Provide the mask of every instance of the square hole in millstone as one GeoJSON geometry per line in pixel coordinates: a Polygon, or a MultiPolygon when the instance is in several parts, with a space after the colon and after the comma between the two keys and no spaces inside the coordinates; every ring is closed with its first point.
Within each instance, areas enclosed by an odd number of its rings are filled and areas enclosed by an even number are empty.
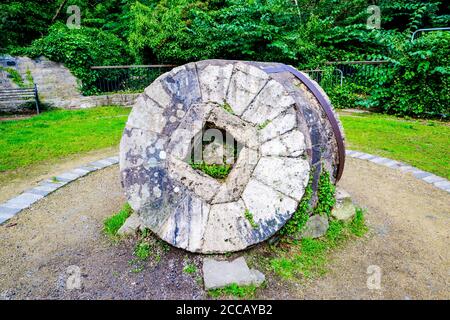
{"type": "Polygon", "coordinates": [[[191,150],[188,161],[193,168],[202,172],[218,180],[224,180],[231,171],[236,161],[243,146],[238,140],[225,130],[216,126],[210,122],[206,122],[201,132],[194,137],[191,142],[191,150]]]}

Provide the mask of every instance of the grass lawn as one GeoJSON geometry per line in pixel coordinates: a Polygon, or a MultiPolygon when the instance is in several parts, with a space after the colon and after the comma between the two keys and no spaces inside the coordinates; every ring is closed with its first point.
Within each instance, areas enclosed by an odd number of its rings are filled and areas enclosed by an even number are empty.
{"type": "MultiPolygon", "coordinates": [[[[94,150],[117,146],[120,140],[130,109],[118,107],[101,107],[92,109],[76,110],[54,110],[46,112],[28,119],[8,121],[0,121],[0,172],[7,172],[49,161],[53,162],[71,155],[81,154],[94,150]]],[[[377,114],[363,114],[340,112],[340,117],[344,126],[349,149],[357,150],[398,160],[450,179],[450,161],[449,157],[450,127],[448,123],[436,121],[412,120],[377,114]]]]}
{"type": "Polygon", "coordinates": [[[114,107],[100,107],[91,109],[77,110],[54,110],[46,112],[28,119],[0,122],[0,172],[9,171],[43,162],[47,160],[59,159],[71,155],[118,145],[130,108],[114,107]]]}
{"type": "Polygon", "coordinates": [[[450,124],[445,122],[421,120],[408,120],[391,116],[376,114],[351,114],[340,112],[340,118],[343,124],[349,149],[361,151],[401,161],[422,169],[450,179],[450,124]]]}

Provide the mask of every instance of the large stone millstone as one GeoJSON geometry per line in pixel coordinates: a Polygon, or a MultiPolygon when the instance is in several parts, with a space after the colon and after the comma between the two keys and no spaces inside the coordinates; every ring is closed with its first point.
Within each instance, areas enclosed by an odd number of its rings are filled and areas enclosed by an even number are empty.
{"type": "Polygon", "coordinates": [[[129,117],[120,145],[120,166],[122,182],[130,205],[141,217],[145,225],[167,242],[175,246],[192,252],[215,253],[238,251],[265,240],[275,234],[293,214],[303,196],[311,174],[325,168],[335,179],[338,162],[336,137],[324,111],[315,97],[302,82],[289,72],[268,73],[264,70],[275,67],[281,64],[218,60],[206,60],[177,67],[155,80],[137,100],[129,117]],[[192,168],[189,164],[193,141],[203,132],[207,124],[229,133],[241,145],[236,161],[226,179],[219,180],[192,168]]]}

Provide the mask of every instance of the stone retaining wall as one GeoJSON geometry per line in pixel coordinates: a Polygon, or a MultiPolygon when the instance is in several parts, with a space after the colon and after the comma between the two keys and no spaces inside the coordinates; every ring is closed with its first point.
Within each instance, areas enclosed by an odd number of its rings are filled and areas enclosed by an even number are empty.
{"type": "MultiPolygon", "coordinates": [[[[83,108],[88,108],[107,105],[116,105],[129,106],[133,104],[138,94],[114,94],[94,96],[83,96],[79,90],[79,80],[62,64],[51,61],[44,57],[33,59],[26,57],[15,57],[5,56],[0,61],[0,66],[7,68],[13,68],[20,73],[26,85],[33,85],[26,80],[31,74],[33,82],[37,84],[40,102],[53,107],[72,109],[83,108]]],[[[5,71],[0,71],[0,88],[16,88],[20,87],[10,79],[5,71]]],[[[6,112],[21,112],[25,110],[24,106],[13,102],[6,104],[2,104],[1,111],[6,112]]]]}

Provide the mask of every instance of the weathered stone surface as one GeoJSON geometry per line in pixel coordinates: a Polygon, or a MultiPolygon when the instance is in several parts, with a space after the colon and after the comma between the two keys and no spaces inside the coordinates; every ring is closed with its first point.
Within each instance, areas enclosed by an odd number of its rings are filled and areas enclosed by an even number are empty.
{"type": "Polygon", "coordinates": [[[163,86],[163,84],[161,80],[162,77],[160,77],[157,79],[144,90],[146,91],[144,91],[148,98],[152,99],[155,102],[162,108],[164,109],[170,106],[171,101],[171,97],[170,96],[163,86]]]}
{"type": "Polygon", "coordinates": [[[197,63],[197,68],[200,85],[201,92],[202,96],[202,100],[206,102],[215,102],[219,104],[224,104],[226,100],[226,96],[232,73],[233,69],[233,63],[220,63],[216,65],[214,64],[214,60],[208,60],[206,61],[202,61],[197,63]]]}
{"type": "Polygon", "coordinates": [[[328,218],[320,215],[315,215],[311,217],[310,217],[308,221],[306,223],[303,230],[302,231],[302,237],[305,238],[317,238],[322,236],[325,235],[329,227],[328,218]]]}
{"type": "Polygon", "coordinates": [[[244,258],[240,257],[231,262],[225,261],[219,261],[208,258],[203,259],[203,272],[205,289],[207,290],[225,287],[232,284],[243,285],[253,285],[260,286],[265,280],[265,276],[260,271],[253,269],[249,269],[244,258]]]}
{"type": "Polygon", "coordinates": [[[195,170],[187,163],[183,161],[177,159],[171,156],[168,162],[168,171],[170,176],[174,179],[181,182],[187,189],[192,191],[200,197],[206,201],[210,202],[219,189],[221,185],[218,181],[214,179],[203,173],[199,172],[195,170]]]}
{"type": "Polygon", "coordinates": [[[200,133],[212,108],[217,105],[211,104],[194,104],[189,110],[180,124],[172,133],[170,136],[170,141],[167,150],[171,155],[181,160],[184,160],[188,158],[190,154],[191,142],[194,137],[200,133]]]}
{"type": "Polygon", "coordinates": [[[152,100],[145,95],[141,95],[137,98],[135,106],[132,110],[129,116],[127,126],[140,129],[152,131],[158,133],[162,133],[167,121],[166,117],[163,116],[164,109],[160,107],[157,103],[152,100]]]}
{"type": "Polygon", "coordinates": [[[249,180],[254,169],[259,159],[259,153],[255,150],[244,147],[241,151],[239,155],[238,159],[232,170],[229,174],[225,182],[221,186],[219,190],[213,199],[212,203],[222,203],[234,201],[238,200],[242,193],[249,180]]]}
{"type": "Polygon", "coordinates": [[[206,227],[202,252],[207,253],[237,251],[245,248],[252,243],[248,243],[246,236],[252,229],[245,217],[245,206],[242,200],[237,200],[239,201],[212,205],[209,214],[208,223],[206,227]]]}
{"type": "Polygon", "coordinates": [[[161,238],[177,247],[185,248],[192,252],[201,251],[202,247],[205,230],[210,209],[210,205],[198,197],[188,192],[186,196],[169,216],[165,223],[161,228],[159,232],[161,238]]]}
{"type": "Polygon", "coordinates": [[[288,220],[296,209],[298,204],[296,201],[266,185],[252,178],[241,195],[246,207],[252,215],[254,221],[257,225],[254,236],[259,240],[261,238],[268,238],[284,225],[285,221],[288,220]]]}
{"type": "Polygon", "coordinates": [[[125,222],[117,232],[118,235],[123,236],[128,236],[135,235],[138,230],[142,230],[144,229],[144,225],[140,217],[135,213],[133,213],[127,218],[125,222]]]}
{"type": "Polygon", "coordinates": [[[263,156],[268,156],[291,157],[298,157],[302,155],[305,150],[305,144],[304,135],[298,130],[293,130],[266,142],[261,145],[261,152],[263,156]]]}
{"type": "Polygon", "coordinates": [[[124,131],[120,146],[120,153],[126,155],[126,157],[120,157],[120,167],[121,169],[139,166],[142,165],[148,167],[153,167],[162,164],[165,160],[165,151],[167,143],[167,137],[154,132],[137,128],[131,128],[127,126],[124,131]]]}
{"type": "Polygon", "coordinates": [[[266,157],[262,157],[256,167],[253,174],[255,178],[287,196],[291,197],[297,201],[299,201],[303,195],[309,178],[309,165],[307,161],[300,158],[286,158],[266,157]]]}
{"type": "Polygon", "coordinates": [[[272,120],[265,123],[264,122],[259,124],[261,126],[265,126],[259,130],[259,139],[261,143],[274,138],[287,132],[293,129],[297,126],[297,117],[293,108],[290,108],[285,112],[279,115],[272,120]]]}
{"type": "Polygon", "coordinates": [[[208,121],[215,124],[219,128],[225,129],[242,144],[250,148],[255,149],[259,146],[258,140],[257,129],[253,126],[239,118],[239,117],[228,112],[222,107],[218,106],[219,107],[212,108],[211,112],[208,118],[208,121]]]}
{"type": "Polygon", "coordinates": [[[203,151],[203,161],[208,164],[214,164],[223,165],[228,163],[232,163],[234,157],[232,148],[227,148],[226,145],[216,142],[212,142],[205,147],[203,151]]]}
{"type": "Polygon", "coordinates": [[[229,87],[227,97],[227,101],[235,114],[240,116],[255,97],[268,81],[269,77],[265,72],[255,67],[245,63],[239,62],[234,66],[234,70],[229,87]]]}
{"type": "Polygon", "coordinates": [[[270,80],[247,109],[242,116],[243,119],[257,125],[265,121],[269,121],[273,119],[282,112],[295,103],[295,101],[281,84],[274,80],[270,80]]]}
{"type": "MultiPolygon", "coordinates": [[[[319,164],[334,175],[337,162],[334,136],[325,114],[311,93],[287,73],[266,73],[265,68],[273,64],[235,61],[209,60],[178,67],[156,79],[136,101],[122,137],[120,166],[122,181],[129,203],[148,228],[173,245],[193,252],[220,253],[241,250],[269,238],[281,228],[292,215],[303,195],[309,179],[312,163],[320,170],[319,164]],[[211,164],[231,164],[231,172],[216,179],[190,164],[198,160],[211,164]]],[[[316,233],[320,226],[312,229],[316,233]]],[[[319,218],[312,218],[312,223],[319,218]]]]}
{"type": "Polygon", "coordinates": [[[352,218],[355,214],[356,208],[353,203],[350,195],[346,191],[341,188],[337,187],[336,190],[336,203],[334,207],[331,212],[331,216],[338,220],[348,220],[352,218]]]}

